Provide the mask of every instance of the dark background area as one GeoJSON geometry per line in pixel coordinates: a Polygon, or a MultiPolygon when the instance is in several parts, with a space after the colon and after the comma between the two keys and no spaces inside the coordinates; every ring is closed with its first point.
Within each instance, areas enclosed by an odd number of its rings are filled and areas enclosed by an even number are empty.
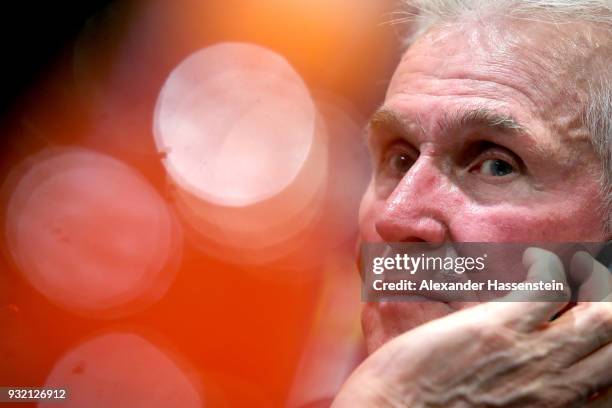
{"type": "Polygon", "coordinates": [[[45,1],[22,1],[6,2],[1,12],[0,34],[2,54],[2,79],[0,97],[0,111],[4,117],[17,97],[42,74],[47,66],[53,62],[54,57],[64,49],[79,33],[87,19],[111,2],[111,0],[92,0],[70,1],[63,0],[45,1]]]}

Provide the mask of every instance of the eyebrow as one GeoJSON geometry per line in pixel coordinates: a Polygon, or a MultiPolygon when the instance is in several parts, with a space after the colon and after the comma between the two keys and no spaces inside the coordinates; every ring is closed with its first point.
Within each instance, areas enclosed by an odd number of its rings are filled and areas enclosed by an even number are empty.
{"type": "Polygon", "coordinates": [[[491,110],[487,108],[479,107],[472,109],[462,109],[449,115],[445,115],[437,122],[440,129],[444,131],[455,130],[459,128],[478,126],[482,126],[501,131],[520,132],[525,132],[528,130],[522,125],[511,115],[491,110]]]}
{"type": "MultiPolygon", "coordinates": [[[[436,123],[440,131],[449,133],[467,127],[485,127],[507,133],[529,133],[527,128],[519,123],[513,116],[482,107],[461,109],[451,114],[443,115],[436,123]]],[[[377,129],[386,131],[404,136],[414,132],[415,125],[422,133],[426,133],[424,127],[419,119],[411,120],[404,119],[395,111],[386,107],[382,107],[372,115],[368,124],[368,128],[377,129]]]]}
{"type": "Polygon", "coordinates": [[[377,129],[404,136],[411,133],[411,128],[415,125],[424,133],[425,131],[419,120],[413,121],[404,120],[396,111],[383,106],[376,111],[371,117],[368,123],[367,129],[377,129]]]}

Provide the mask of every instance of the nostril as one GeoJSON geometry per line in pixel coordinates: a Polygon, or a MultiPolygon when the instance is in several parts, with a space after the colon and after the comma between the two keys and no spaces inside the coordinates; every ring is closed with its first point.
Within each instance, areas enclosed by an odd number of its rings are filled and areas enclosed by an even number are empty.
{"type": "Polygon", "coordinates": [[[416,237],[410,237],[398,242],[407,243],[426,243],[427,241],[423,239],[416,237]]]}

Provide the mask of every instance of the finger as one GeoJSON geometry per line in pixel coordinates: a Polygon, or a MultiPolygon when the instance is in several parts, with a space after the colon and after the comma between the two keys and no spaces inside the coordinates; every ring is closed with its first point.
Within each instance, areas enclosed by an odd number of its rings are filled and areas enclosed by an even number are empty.
{"type": "Polygon", "coordinates": [[[554,282],[563,284],[563,291],[516,290],[499,299],[502,301],[518,302],[525,301],[548,301],[567,302],[570,298],[570,291],[563,265],[558,256],[549,251],[534,247],[526,249],[523,256],[523,264],[527,271],[527,275],[524,283],[554,282]]]}
{"type": "Polygon", "coordinates": [[[569,380],[574,386],[583,388],[588,393],[585,395],[591,395],[598,392],[607,390],[612,384],[612,371],[610,368],[612,365],[612,344],[608,344],[590,355],[573,366],[569,370],[569,380]]]}
{"type": "Polygon", "coordinates": [[[561,367],[566,367],[571,365],[612,342],[612,305],[607,297],[607,301],[587,303],[583,303],[571,309],[549,325],[548,329],[542,332],[541,338],[543,342],[554,345],[555,350],[551,352],[551,358],[555,358],[561,367]]]}
{"type": "Polygon", "coordinates": [[[525,282],[548,282],[555,281],[563,284],[563,290],[543,295],[541,291],[514,291],[494,302],[489,304],[490,312],[496,313],[502,323],[507,326],[522,332],[529,332],[546,323],[556,314],[565,307],[570,298],[570,293],[563,266],[559,258],[551,252],[537,248],[528,248],[523,254],[523,264],[528,270],[525,282]]]}
{"type": "Polygon", "coordinates": [[[612,274],[607,267],[601,264],[588,253],[584,251],[580,251],[575,254],[572,259],[570,265],[570,275],[573,281],[579,284],[578,302],[600,301],[612,293],[612,274]]]}

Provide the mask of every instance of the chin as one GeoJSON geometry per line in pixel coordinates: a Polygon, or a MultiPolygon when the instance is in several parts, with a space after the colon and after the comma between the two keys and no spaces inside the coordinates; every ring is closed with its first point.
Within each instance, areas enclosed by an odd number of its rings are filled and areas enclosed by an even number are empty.
{"type": "Polygon", "coordinates": [[[362,311],[361,318],[362,326],[368,354],[370,354],[392,339],[412,329],[428,322],[445,316],[457,310],[469,306],[466,304],[451,304],[443,302],[426,300],[420,301],[413,301],[391,302],[372,302],[364,304],[362,311]]]}

